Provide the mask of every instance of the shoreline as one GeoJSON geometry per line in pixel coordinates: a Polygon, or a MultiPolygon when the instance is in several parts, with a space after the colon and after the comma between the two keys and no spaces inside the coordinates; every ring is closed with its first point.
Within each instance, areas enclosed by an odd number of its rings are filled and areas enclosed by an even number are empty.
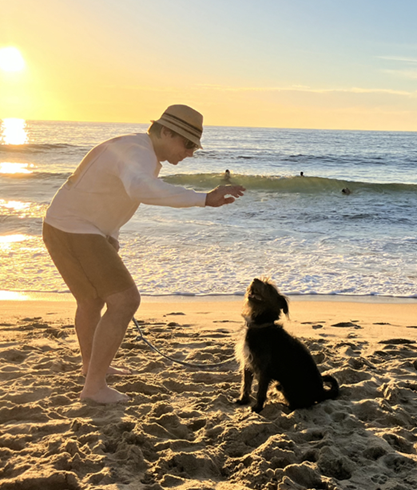
{"type": "MultiPolygon", "coordinates": [[[[392,298],[356,297],[312,296],[305,297],[289,296],[290,313],[288,318],[282,317],[285,328],[296,337],[321,339],[328,338],[365,340],[373,344],[392,338],[408,338],[417,342],[417,303],[414,299],[402,300],[392,298]]],[[[142,296],[141,304],[134,317],[138,320],[164,323],[171,318],[181,324],[185,321],[187,327],[191,326],[198,330],[212,330],[224,325],[236,332],[244,323],[241,313],[243,305],[243,296],[142,296]]],[[[0,300],[0,321],[4,324],[19,322],[23,319],[36,319],[60,325],[73,325],[76,306],[75,300],[70,293],[57,294],[33,294],[24,299],[17,299],[0,300]]],[[[7,328],[0,328],[0,340],[7,340],[7,328]]]]}
{"type": "MultiPolygon", "coordinates": [[[[391,304],[417,304],[417,297],[400,297],[388,296],[366,295],[318,294],[286,294],[291,302],[303,301],[322,302],[337,302],[391,304]]],[[[157,295],[149,295],[141,293],[142,300],[148,303],[158,303],[165,302],[169,303],[184,302],[223,302],[243,301],[244,294],[215,294],[197,295],[193,294],[157,295]]],[[[20,291],[16,291],[0,290],[0,303],[4,301],[30,301],[73,302],[75,298],[68,292],[59,293],[20,291]]]]}

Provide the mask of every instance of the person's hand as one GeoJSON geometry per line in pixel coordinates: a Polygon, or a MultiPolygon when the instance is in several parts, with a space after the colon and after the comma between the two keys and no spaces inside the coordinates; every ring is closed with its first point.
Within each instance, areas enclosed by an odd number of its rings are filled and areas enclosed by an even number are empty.
{"type": "Polygon", "coordinates": [[[207,193],[205,205],[213,207],[219,207],[227,204],[234,203],[235,199],[243,195],[244,191],[246,190],[243,186],[239,185],[222,185],[217,187],[211,191],[207,193]]]}

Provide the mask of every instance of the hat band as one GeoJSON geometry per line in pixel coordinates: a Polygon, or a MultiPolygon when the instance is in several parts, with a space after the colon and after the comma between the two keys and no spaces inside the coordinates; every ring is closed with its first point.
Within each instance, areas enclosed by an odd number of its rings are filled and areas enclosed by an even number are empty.
{"type": "Polygon", "coordinates": [[[178,127],[188,132],[196,137],[200,139],[202,135],[202,130],[192,125],[186,121],[173,115],[166,113],[165,113],[161,116],[161,120],[165,120],[178,127]]]}

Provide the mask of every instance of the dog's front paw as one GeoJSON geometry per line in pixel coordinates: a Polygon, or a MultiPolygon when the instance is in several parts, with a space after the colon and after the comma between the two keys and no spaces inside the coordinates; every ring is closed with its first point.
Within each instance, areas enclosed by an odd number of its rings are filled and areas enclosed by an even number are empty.
{"type": "Polygon", "coordinates": [[[243,396],[245,397],[241,397],[235,400],[234,403],[238,405],[247,405],[250,401],[250,399],[251,398],[243,396]]]}

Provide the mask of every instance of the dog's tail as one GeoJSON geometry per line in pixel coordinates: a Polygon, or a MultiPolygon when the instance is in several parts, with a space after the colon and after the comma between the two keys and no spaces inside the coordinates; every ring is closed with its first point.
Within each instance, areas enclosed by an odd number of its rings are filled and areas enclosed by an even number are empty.
{"type": "Polygon", "coordinates": [[[323,396],[322,400],[331,399],[335,399],[339,394],[339,386],[337,381],[333,376],[329,375],[325,375],[323,376],[322,377],[323,383],[328,383],[332,386],[328,389],[324,387],[323,388],[323,396]]]}

